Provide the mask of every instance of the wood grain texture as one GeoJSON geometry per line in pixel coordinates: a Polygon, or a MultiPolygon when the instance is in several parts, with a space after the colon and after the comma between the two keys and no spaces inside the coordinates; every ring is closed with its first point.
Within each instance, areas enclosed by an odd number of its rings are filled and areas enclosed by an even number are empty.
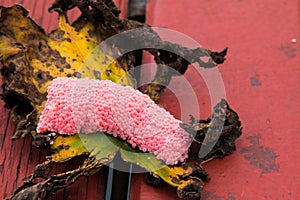
{"type": "MultiPolygon", "coordinates": [[[[286,0],[247,1],[243,0],[229,1],[218,0],[214,1],[200,0],[178,1],[168,0],[160,1],[148,0],[147,23],[160,27],[167,27],[181,32],[196,40],[205,47],[220,50],[229,46],[228,59],[225,64],[219,67],[225,86],[227,98],[232,108],[238,112],[244,127],[244,134],[237,144],[237,151],[232,155],[224,159],[214,161],[204,166],[211,175],[212,179],[204,188],[203,199],[300,199],[300,191],[298,187],[300,183],[299,146],[300,137],[299,133],[300,104],[299,81],[300,46],[299,1],[295,0],[290,1],[286,0]],[[298,39],[295,44],[290,41],[294,38],[298,39]]],[[[35,165],[43,161],[50,150],[40,150],[30,146],[30,137],[12,142],[10,138],[15,128],[14,124],[9,118],[9,110],[3,108],[3,102],[0,102],[0,199],[9,197],[14,189],[21,184],[23,178],[31,173],[35,165]]],[[[104,179],[104,173],[98,173],[90,177],[84,177],[67,189],[59,191],[53,199],[103,199],[104,179]]],[[[176,190],[166,185],[156,188],[145,185],[144,175],[137,174],[133,176],[131,191],[131,200],[166,199],[176,199],[176,190]]],[[[0,4],[7,6],[16,3],[22,4],[31,11],[30,16],[40,23],[48,32],[57,26],[57,14],[48,14],[47,9],[52,1],[46,0],[21,0],[17,1],[9,0],[0,0],[0,4]]],[[[204,82],[195,76],[195,70],[190,69],[185,76],[197,92],[202,117],[210,115],[210,97],[204,82]]],[[[178,117],[180,117],[180,108],[172,92],[167,90],[161,97],[160,103],[178,117]]],[[[75,166],[74,162],[67,165],[61,165],[52,170],[60,172],[75,166]]],[[[126,1],[118,0],[116,4],[126,6],[126,1]]],[[[180,83],[176,78],[173,82],[180,87],[180,83]]],[[[178,89],[184,93],[185,88],[178,89]]],[[[72,15],[77,16],[75,11],[72,15]]]]}
{"type": "MultiPolygon", "coordinates": [[[[50,156],[50,149],[45,149],[41,150],[31,146],[31,139],[29,136],[15,141],[10,140],[14,132],[15,128],[15,124],[10,118],[10,110],[4,108],[4,102],[0,100],[0,182],[0,199],[5,199],[9,198],[15,189],[22,184],[22,179],[32,173],[36,165],[46,160],[46,156],[50,156]]],[[[51,199],[60,200],[77,200],[104,199],[105,179],[105,175],[102,171],[89,177],[82,177],[72,185],[66,189],[58,191],[51,199]]],[[[47,11],[53,1],[45,0],[0,0],[0,5],[5,6],[10,6],[16,3],[23,5],[27,9],[29,10],[29,16],[31,17],[49,33],[52,30],[58,27],[58,15],[55,13],[51,14],[47,11]]],[[[61,164],[52,169],[53,173],[57,173],[72,169],[80,164],[76,159],[66,164],[61,164]]],[[[69,12],[69,18],[72,22],[79,14],[78,10],[69,12]]],[[[116,4],[125,8],[127,4],[125,0],[117,0],[116,4]]]]}

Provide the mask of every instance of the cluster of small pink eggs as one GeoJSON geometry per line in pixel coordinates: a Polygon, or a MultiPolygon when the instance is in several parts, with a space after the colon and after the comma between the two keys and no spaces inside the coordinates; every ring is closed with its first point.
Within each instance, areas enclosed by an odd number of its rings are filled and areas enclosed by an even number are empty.
{"type": "Polygon", "coordinates": [[[98,80],[67,78],[58,78],[53,80],[48,88],[47,101],[39,122],[37,129],[38,132],[46,132],[51,131],[61,134],[92,133],[102,131],[125,140],[134,147],[138,147],[141,151],[154,153],[158,159],[164,160],[167,164],[175,164],[179,161],[184,161],[188,155],[188,150],[191,144],[191,139],[190,134],[184,131],[179,125],[182,122],[174,118],[171,114],[161,107],[153,102],[148,96],[128,86],[122,86],[107,80],[100,81],[98,80]]]}

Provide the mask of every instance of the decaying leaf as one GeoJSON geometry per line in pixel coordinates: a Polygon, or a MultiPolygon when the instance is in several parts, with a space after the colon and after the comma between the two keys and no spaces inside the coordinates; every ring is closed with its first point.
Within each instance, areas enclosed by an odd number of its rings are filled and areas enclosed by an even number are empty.
{"type": "MultiPolygon", "coordinates": [[[[65,137],[60,135],[55,138],[52,145],[51,146],[52,151],[50,159],[55,162],[64,162],[78,156],[89,153],[89,151],[84,145],[80,138],[79,134],[77,134],[73,136],[67,136],[65,137]]],[[[90,139],[94,138],[92,134],[90,138],[90,139]]]]}
{"type": "Polygon", "coordinates": [[[214,111],[210,118],[206,120],[196,120],[192,118],[191,124],[181,124],[181,127],[192,134],[196,132],[193,145],[191,148],[198,149],[202,150],[208,153],[201,156],[201,152],[196,151],[190,153],[189,159],[191,160],[195,159],[202,162],[206,162],[216,158],[221,158],[231,154],[236,149],[235,142],[237,138],[241,136],[242,132],[241,123],[238,116],[236,112],[232,110],[224,99],[214,107],[214,111]],[[209,149],[208,152],[204,150],[209,149]]]}
{"type": "MultiPolygon", "coordinates": [[[[33,20],[28,17],[28,11],[18,4],[8,8],[0,7],[0,60],[3,66],[1,70],[3,87],[2,99],[6,102],[6,106],[13,109],[13,117],[17,125],[17,129],[13,138],[16,139],[27,134],[33,135],[35,146],[43,146],[49,142],[49,135],[38,135],[35,129],[46,100],[46,90],[51,80],[57,77],[71,77],[99,79],[109,79],[118,83],[135,87],[135,82],[127,72],[134,67],[134,54],[130,53],[117,57],[118,49],[110,50],[109,55],[103,53],[101,49],[97,48],[102,41],[115,34],[138,27],[149,27],[148,25],[128,20],[122,20],[118,18],[119,11],[112,1],[92,0],[81,1],[75,0],[57,0],[49,10],[59,12],[60,16],[59,28],[47,35],[33,20]],[[67,11],[77,6],[83,14],[71,25],[67,22],[67,11]]],[[[181,124],[186,131],[196,132],[195,143],[198,149],[209,142],[217,142],[212,152],[201,160],[192,154],[187,162],[174,166],[166,166],[152,154],[144,153],[132,148],[126,143],[103,133],[85,134],[78,134],[71,136],[56,136],[51,147],[52,153],[48,161],[37,166],[33,174],[25,180],[23,185],[15,191],[11,199],[47,199],[52,193],[73,183],[81,176],[87,176],[96,172],[105,164],[111,162],[118,150],[124,160],[139,165],[176,188],[179,198],[199,198],[203,186],[203,182],[209,179],[208,175],[202,168],[199,162],[229,155],[235,148],[235,139],[241,135],[240,123],[237,114],[224,103],[217,106],[211,119],[198,121],[194,120],[192,124],[181,124]],[[54,175],[49,174],[50,168],[54,163],[65,162],[80,155],[86,155],[87,157],[83,164],[74,170],[54,175]],[[219,111],[224,109],[224,104],[228,109],[225,115],[221,113],[221,119],[225,120],[225,127],[217,141],[213,131],[206,131],[210,128],[219,132],[217,125],[219,111]],[[37,182],[36,178],[44,179],[37,182]]],[[[202,48],[190,49],[163,40],[152,30],[148,28],[141,39],[139,35],[132,35],[129,39],[132,43],[144,43],[159,47],[159,49],[145,49],[153,55],[156,63],[170,66],[181,74],[185,73],[189,63],[197,62],[203,67],[208,68],[213,67],[224,62],[227,49],[219,53],[202,48]],[[207,62],[202,61],[201,57],[211,56],[207,62]],[[171,52],[177,52],[177,55],[171,52]]],[[[169,84],[172,76],[165,67],[164,69],[158,70],[153,82],[149,84],[145,92],[154,100],[158,99],[165,86],[169,84]]]]}
{"type": "MultiPolygon", "coordinates": [[[[125,72],[132,68],[135,59],[133,54],[127,53],[119,58],[118,52],[110,51],[119,62],[112,59],[107,55],[103,55],[99,49],[95,49],[96,45],[111,36],[130,29],[150,26],[130,20],[122,20],[117,17],[119,12],[112,1],[92,0],[83,1],[71,0],[57,0],[49,10],[60,12],[60,27],[48,35],[31,19],[27,17],[28,11],[19,5],[7,8],[1,6],[0,27],[0,58],[3,65],[1,70],[3,85],[2,99],[6,102],[6,106],[13,109],[13,117],[17,124],[16,134],[12,137],[16,139],[30,133],[34,138],[34,145],[41,146],[48,142],[43,139],[39,141],[43,136],[37,135],[35,128],[46,98],[45,92],[50,80],[56,77],[89,77],[99,79],[109,79],[116,81],[118,76],[124,76],[119,81],[127,84],[132,81],[125,72]],[[66,12],[76,6],[83,12],[71,27],[66,21],[66,12]]],[[[146,29],[142,36],[133,34],[128,39],[129,44],[144,44],[144,46],[157,46],[157,48],[166,49],[171,51],[155,49],[145,49],[154,55],[157,64],[165,64],[182,74],[186,71],[189,62],[197,62],[204,67],[213,67],[225,60],[226,51],[219,53],[200,48],[190,49],[164,41],[151,29],[146,29]],[[210,60],[205,62],[200,59],[206,56],[211,56],[210,60]],[[182,58],[189,58],[188,62],[182,58]],[[173,52],[179,52],[175,56],[173,52]]],[[[171,79],[172,74],[164,71],[158,72],[153,82],[148,85],[146,92],[152,99],[157,100],[160,94],[171,79]]]]}
{"type": "Polygon", "coordinates": [[[208,175],[201,166],[203,164],[216,158],[221,158],[231,154],[235,149],[235,141],[241,134],[241,123],[237,114],[229,106],[225,100],[223,100],[214,107],[214,111],[211,117],[206,120],[196,120],[191,116],[191,124],[181,124],[181,127],[191,134],[195,134],[194,141],[190,149],[191,149],[189,157],[186,162],[178,166],[166,166],[152,173],[157,177],[147,176],[147,182],[151,185],[157,185],[159,182],[158,177],[162,178],[166,182],[171,185],[177,187],[177,193],[180,198],[200,198],[203,182],[210,180],[208,175]],[[211,145],[212,149],[204,157],[198,157],[202,147],[206,147],[211,145]]]}
{"type": "Polygon", "coordinates": [[[59,136],[53,141],[52,150],[51,161],[58,162],[63,162],[72,158],[83,154],[87,154],[97,160],[104,160],[106,157],[108,161],[112,160],[117,151],[119,150],[123,160],[129,162],[136,164],[142,167],[146,170],[159,177],[172,186],[177,188],[179,197],[186,198],[189,194],[189,197],[199,197],[203,187],[203,181],[209,180],[208,175],[199,164],[194,163],[177,166],[168,166],[158,159],[151,153],[143,153],[136,149],[132,149],[132,147],[125,142],[100,132],[99,133],[89,134],[79,134],[72,136],[59,136]],[[189,188],[193,185],[194,189],[189,188]]]}
{"type": "Polygon", "coordinates": [[[44,171],[49,171],[53,163],[48,161],[37,166],[33,174],[29,177],[24,180],[24,184],[18,188],[10,198],[12,200],[22,200],[26,199],[37,200],[43,200],[47,199],[57,191],[68,186],[77,181],[79,177],[83,176],[87,176],[91,175],[96,172],[105,164],[111,161],[107,159],[97,160],[93,157],[88,157],[81,166],[74,170],[59,174],[52,175],[50,176],[49,174],[45,175],[44,171]],[[45,179],[36,183],[36,178],[45,179]]]}
{"type": "Polygon", "coordinates": [[[27,17],[28,13],[21,5],[15,5],[8,8],[0,7],[1,11],[0,26],[0,53],[3,66],[1,70],[3,85],[3,92],[2,97],[6,103],[6,107],[13,108],[13,116],[17,124],[16,134],[12,138],[17,138],[28,133],[36,137],[35,128],[46,100],[46,90],[51,80],[56,77],[77,77],[82,78],[87,77],[97,79],[109,79],[124,84],[134,86],[133,82],[120,65],[108,55],[104,55],[97,47],[97,41],[88,33],[93,32],[93,25],[88,23],[78,30],[68,24],[64,15],[60,15],[60,24],[59,28],[48,35],[33,21],[27,17]],[[17,24],[12,22],[18,21],[17,24]]]}
{"type": "Polygon", "coordinates": [[[64,162],[74,157],[79,156],[85,154],[89,154],[89,156],[94,157],[99,160],[105,157],[110,158],[114,158],[115,154],[121,147],[121,142],[117,140],[117,139],[102,132],[99,132],[91,134],[86,134],[82,133],[71,136],[57,136],[54,140],[51,146],[52,152],[51,156],[51,160],[57,162],[64,162]]]}
{"type": "Polygon", "coordinates": [[[80,134],[73,136],[58,136],[54,141],[52,148],[52,160],[56,162],[62,162],[78,155],[87,154],[98,159],[108,158],[112,159],[118,149],[119,150],[124,161],[130,162],[138,165],[150,172],[155,176],[154,181],[146,181],[150,184],[157,182],[157,178],[160,178],[170,185],[177,188],[177,193],[180,198],[196,198],[200,197],[204,182],[209,180],[208,174],[204,171],[199,162],[206,162],[215,158],[220,158],[230,154],[235,150],[235,141],[241,134],[240,122],[236,113],[227,105],[226,101],[222,100],[217,106],[216,104],[213,115],[209,119],[200,121],[192,120],[192,124],[182,124],[181,126],[190,133],[197,132],[195,138],[194,149],[200,149],[205,139],[203,138],[209,138],[207,144],[214,142],[216,143],[210,153],[203,158],[198,159],[198,151],[191,152],[188,163],[184,163],[177,166],[168,166],[158,159],[151,153],[143,153],[136,149],[132,149],[130,145],[111,136],[102,133],[86,134],[80,134]],[[221,133],[217,138],[213,135],[221,130],[214,130],[218,125],[218,119],[224,117],[224,127],[222,128],[221,133]],[[207,131],[210,129],[214,131],[207,131]]]}

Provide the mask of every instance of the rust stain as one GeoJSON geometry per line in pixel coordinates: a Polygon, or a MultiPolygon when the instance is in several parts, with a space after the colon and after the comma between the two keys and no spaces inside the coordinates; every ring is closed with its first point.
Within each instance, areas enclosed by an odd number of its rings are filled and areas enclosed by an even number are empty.
{"type": "Polygon", "coordinates": [[[251,144],[251,146],[245,147],[240,150],[240,154],[241,152],[243,154],[245,159],[249,161],[251,165],[262,170],[261,173],[263,174],[267,173],[278,172],[280,167],[280,165],[276,163],[276,157],[278,156],[272,148],[268,147],[261,146],[259,143],[260,138],[262,137],[261,134],[257,134],[259,135],[255,135],[247,137],[247,138],[251,144]]]}
{"type": "Polygon", "coordinates": [[[230,192],[228,192],[228,200],[236,200],[235,196],[230,192]]]}
{"type": "Polygon", "coordinates": [[[250,80],[251,86],[261,86],[262,84],[262,82],[261,82],[257,73],[258,72],[254,72],[253,76],[249,78],[251,79],[250,80]]]}
{"type": "Polygon", "coordinates": [[[207,191],[203,191],[202,196],[201,194],[201,199],[210,200],[224,200],[224,198],[213,193],[214,192],[207,191]]]}
{"type": "Polygon", "coordinates": [[[279,50],[283,52],[287,58],[292,59],[290,58],[295,58],[297,54],[298,51],[300,51],[300,48],[293,47],[292,45],[288,44],[281,44],[279,48],[279,50]]]}

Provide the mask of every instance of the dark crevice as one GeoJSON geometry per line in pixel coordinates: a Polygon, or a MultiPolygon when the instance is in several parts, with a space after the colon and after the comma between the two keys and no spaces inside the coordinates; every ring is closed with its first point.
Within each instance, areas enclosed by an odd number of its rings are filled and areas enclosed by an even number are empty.
{"type": "Polygon", "coordinates": [[[85,196],[83,199],[88,199],[88,195],[89,181],[89,177],[87,177],[89,176],[85,177],[86,181],[85,196]]]}
{"type": "MultiPolygon", "coordinates": [[[[72,0],[57,0],[49,10],[53,11],[66,12],[70,9],[76,7],[80,9],[83,13],[79,20],[73,23],[75,30],[80,30],[86,22],[89,22],[99,29],[88,33],[92,37],[103,32],[97,39],[105,39],[117,33],[135,28],[144,27],[149,27],[139,21],[145,22],[145,6],[143,12],[128,12],[127,18],[132,19],[131,21],[117,18],[119,12],[112,0],[88,0],[84,1],[72,0]]],[[[18,65],[9,61],[7,65],[7,71],[3,71],[6,78],[3,85],[6,90],[2,95],[6,100],[6,106],[12,108],[14,113],[21,117],[19,121],[17,130],[22,130],[31,131],[30,133],[38,144],[43,144],[37,139],[45,139],[45,135],[40,134],[36,137],[36,126],[37,113],[26,115],[31,111],[45,101],[45,93],[39,93],[36,89],[41,88],[30,84],[23,79],[21,81],[17,78],[25,76],[16,76],[16,67],[19,67],[17,72],[22,72],[20,66],[27,69],[29,65],[25,62],[24,55],[20,53],[14,60],[22,63],[18,65]],[[30,105],[27,109],[21,108],[28,104],[22,104],[21,99],[30,105]],[[18,85],[12,85],[10,80],[17,80],[18,85]],[[25,89],[20,93],[14,92],[21,90],[18,88],[25,89]]],[[[82,166],[74,170],[70,171],[69,164],[63,166],[65,173],[57,174],[50,177],[49,170],[53,167],[46,162],[37,166],[32,176],[24,180],[24,184],[16,190],[12,199],[45,199],[58,190],[64,188],[62,196],[65,200],[70,193],[65,188],[73,183],[81,176],[89,176],[99,170],[103,165],[111,162],[113,158],[104,159],[103,161],[98,160],[94,157],[90,156],[86,160],[82,166]],[[46,180],[37,183],[41,178],[46,180]]],[[[166,41],[162,41],[154,31],[145,30],[145,37],[139,37],[139,34],[133,34],[133,44],[145,43],[146,46],[153,45],[159,47],[156,49],[144,49],[154,56],[155,60],[158,65],[167,65],[182,74],[186,71],[188,64],[193,62],[197,62],[203,67],[208,68],[213,67],[225,61],[226,49],[220,53],[201,48],[191,49],[175,44],[166,41]],[[200,57],[207,57],[209,54],[213,59],[207,62],[202,61],[200,57]]],[[[130,186],[130,174],[122,172],[115,171],[111,179],[106,179],[113,184],[108,186],[112,188],[111,199],[129,199],[127,191],[130,186]]],[[[217,156],[210,154],[206,159],[226,156],[228,151],[230,153],[236,148],[228,141],[231,137],[234,141],[240,132],[240,124],[234,125],[228,122],[226,131],[221,135],[227,143],[223,145],[221,139],[215,150],[217,156]],[[231,130],[235,130],[233,136],[227,136],[227,132],[232,133],[231,130]],[[220,151],[226,147],[227,151],[220,151]]],[[[160,69],[157,77],[146,92],[151,98],[157,100],[161,91],[163,91],[163,87],[157,92],[156,88],[167,84],[174,75],[167,70],[160,69]]],[[[190,198],[199,196],[203,186],[202,179],[208,179],[204,173],[196,183],[177,188],[179,197],[190,198]]],[[[209,134],[207,130],[198,127],[205,122],[193,120],[195,123],[184,125],[188,130],[192,129],[192,133],[197,132],[197,143],[204,143],[206,136],[211,136],[209,142],[215,141],[215,134],[209,134]]],[[[142,64],[143,50],[136,50],[124,55],[124,69],[132,69],[142,64]]],[[[65,58],[59,57],[59,51],[51,51],[50,54],[54,54],[57,61],[59,67],[71,69],[70,65],[64,66],[60,64],[65,64],[65,58]]],[[[195,177],[203,174],[193,173],[185,176],[181,175],[178,177],[186,181],[188,175],[192,175],[191,180],[195,180],[195,177]]],[[[140,71],[132,70],[139,86],[140,71]]],[[[147,1],[128,0],[130,9],[132,10],[133,2],[144,2],[144,7],[147,1]]],[[[122,167],[126,167],[125,171],[129,171],[130,167],[129,163],[123,162],[122,167]]],[[[216,122],[218,122],[219,118],[223,119],[222,113],[216,112],[216,122]]],[[[37,58],[46,59],[41,54],[37,54],[37,58]]],[[[44,154],[40,152],[39,154],[41,163],[44,154]]],[[[219,131],[219,126],[212,126],[215,130],[219,131]]],[[[182,163],[179,167],[186,170],[182,163]]],[[[40,78],[46,79],[41,73],[40,78]]],[[[39,84],[41,80],[35,77],[39,84]]],[[[114,165],[119,164],[114,159],[114,165]]],[[[45,34],[41,29],[37,31],[45,34]]],[[[46,77],[50,80],[55,77],[46,77]]],[[[198,156],[195,161],[198,163],[198,156]]],[[[34,72],[30,69],[30,74],[34,72]]],[[[18,136],[25,135],[20,133],[18,136]]],[[[72,74],[65,74],[68,76],[72,74]]]]}
{"type": "Polygon", "coordinates": [[[25,139],[23,139],[21,153],[20,151],[20,155],[17,167],[16,178],[14,184],[16,187],[17,189],[18,183],[18,182],[20,171],[22,159],[23,157],[24,159],[23,154],[24,151],[23,150],[25,142],[25,139]]]}
{"type": "Polygon", "coordinates": [[[11,111],[8,113],[7,120],[5,130],[3,135],[3,139],[1,145],[1,152],[3,150],[4,142],[6,138],[8,128],[10,119],[10,115],[11,111]]]}
{"type": "MultiPolygon", "coordinates": [[[[130,21],[131,20],[139,22],[144,23],[146,22],[146,4],[147,0],[129,0],[128,7],[127,17],[130,21]]],[[[143,50],[136,50],[134,51],[135,59],[134,66],[139,66],[142,64],[143,54],[143,50]]],[[[141,81],[140,80],[141,69],[140,67],[136,67],[133,71],[133,75],[135,78],[138,86],[139,86],[141,81]]]]}
{"type": "Polygon", "coordinates": [[[128,5],[127,14],[127,18],[133,20],[144,23],[145,22],[146,6],[147,0],[129,0],[128,5]]]}
{"type": "Polygon", "coordinates": [[[3,162],[1,164],[0,162],[0,166],[2,166],[2,171],[0,171],[0,174],[2,174],[2,181],[4,177],[4,171],[3,173],[4,169],[4,168],[6,160],[6,154],[4,154],[3,162]]]}
{"type": "MultiPolygon", "coordinates": [[[[130,192],[130,173],[114,169],[113,171],[112,184],[112,189],[111,200],[120,200],[127,199],[131,195],[129,194],[128,193],[128,188],[130,192]]],[[[145,23],[145,18],[146,0],[129,0],[128,5],[128,7],[127,18],[131,20],[137,21],[143,23],[145,23]]],[[[133,64],[134,66],[138,66],[142,65],[143,54],[143,50],[136,50],[132,52],[129,52],[134,55],[135,59],[133,64]]],[[[141,72],[140,67],[135,67],[130,73],[136,80],[137,86],[141,85],[140,84],[140,76],[141,72]]],[[[122,162],[122,168],[125,169],[130,169],[130,164],[125,162],[122,162]]]]}
{"type": "Polygon", "coordinates": [[[7,190],[8,184],[5,184],[4,192],[4,196],[6,199],[7,195],[7,190]]]}

